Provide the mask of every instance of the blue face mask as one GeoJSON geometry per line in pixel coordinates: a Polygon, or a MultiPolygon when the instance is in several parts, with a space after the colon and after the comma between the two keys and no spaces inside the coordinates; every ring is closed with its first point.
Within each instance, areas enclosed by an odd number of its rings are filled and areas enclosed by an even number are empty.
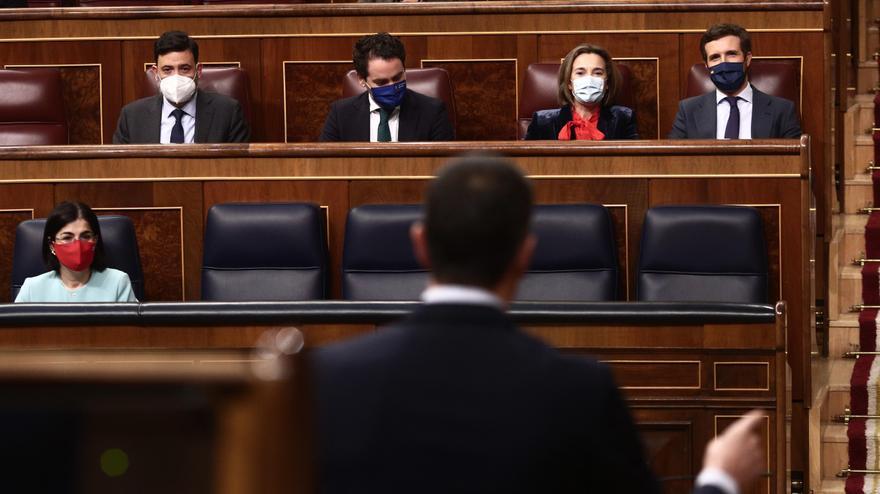
{"type": "Polygon", "coordinates": [[[719,90],[726,93],[735,91],[741,87],[745,81],[746,75],[743,62],[724,62],[709,68],[710,77],[712,81],[719,90]]]}
{"type": "Polygon", "coordinates": [[[370,88],[371,93],[374,101],[384,109],[389,112],[400,105],[404,96],[406,89],[406,81],[404,80],[399,82],[380,87],[370,88]]]}

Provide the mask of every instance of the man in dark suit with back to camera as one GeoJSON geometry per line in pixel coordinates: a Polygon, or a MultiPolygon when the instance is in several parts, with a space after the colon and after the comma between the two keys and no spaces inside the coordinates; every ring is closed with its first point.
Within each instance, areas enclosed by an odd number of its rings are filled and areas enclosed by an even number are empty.
{"type": "MultiPolygon", "coordinates": [[[[529,230],[532,202],[531,185],[519,170],[500,157],[468,157],[444,168],[427,192],[425,222],[413,226],[411,235],[417,258],[432,270],[431,283],[422,295],[424,304],[406,319],[365,337],[317,350],[309,362],[316,405],[319,491],[323,493],[449,493],[622,492],[655,493],[661,490],[643,457],[642,446],[627,408],[607,367],[593,360],[564,355],[522,332],[504,313],[528,264],[536,242],[529,230]]],[[[761,418],[754,414],[739,422],[712,444],[724,441],[719,451],[708,450],[698,493],[736,493],[737,485],[751,481],[762,468],[757,436],[751,430],[761,418]]]]}
{"type": "Polygon", "coordinates": [[[154,44],[154,58],[157,64],[150,69],[159,82],[160,94],[135,101],[123,107],[113,139],[114,144],[224,143],[249,141],[250,132],[239,102],[225,95],[196,89],[202,68],[198,62],[199,54],[198,44],[181,30],[163,33],[154,44]]]}
{"type": "Polygon", "coordinates": [[[800,122],[793,102],[763,93],[749,83],[748,73],[752,58],[750,36],[746,30],[736,24],[718,24],[709,28],[702,36],[700,46],[702,57],[709,71],[710,77],[717,90],[681,101],[672,129],[668,135],[669,139],[743,139],[796,138],[801,135],[800,122]]]}
{"type": "Polygon", "coordinates": [[[368,90],[360,95],[336,101],[331,105],[319,141],[403,142],[434,141],[454,141],[454,133],[443,101],[406,88],[405,47],[399,39],[387,33],[378,33],[363,37],[355,45],[353,52],[353,62],[361,85],[368,90]]]}

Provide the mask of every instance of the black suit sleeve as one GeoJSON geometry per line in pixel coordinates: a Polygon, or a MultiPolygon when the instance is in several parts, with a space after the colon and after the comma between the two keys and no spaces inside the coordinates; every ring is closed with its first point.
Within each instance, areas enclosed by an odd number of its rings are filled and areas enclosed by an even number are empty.
{"type": "Polygon", "coordinates": [[[637,126],[637,121],[635,111],[631,109],[626,116],[623,123],[623,131],[620,139],[627,139],[636,140],[640,139],[637,126]]]}
{"type": "Polygon", "coordinates": [[[678,110],[672,128],[667,137],[670,139],[688,139],[687,129],[686,114],[683,102],[680,102],[678,110]]]}
{"type": "Polygon", "coordinates": [[[130,140],[128,126],[127,121],[126,108],[123,108],[120,114],[118,121],[117,127],[114,133],[112,140],[113,144],[129,144],[130,140]]]}
{"type": "Polygon", "coordinates": [[[524,140],[546,140],[551,138],[546,135],[545,127],[539,123],[540,118],[537,112],[533,113],[533,114],[524,138],[524,140]]]}
{"type": "Polygon", "coordinates": [[[431,141],[455,141],[455,134],[449,119],[447,110],[444,102],[440,101],[440,107],[436,117],[433,122],[431,127],[430,136],[431,141]]]}
{"type": "Polygon", "coordinates": [[[250,129],[248,124],[244,117],[242,108],[239,102],[235,101],[229,129],[227,142],[236,143],[245,143],[250,141],[250,129]]]}
{"type": "Polygon", "coordinates": [[[331,105],[324,124],[322,132],[319,138],[319,142],[337,142],[341,141],[340,133],[338,125],[338,101],[334,101],[331,105]]]}
{"type": "Polygon", "coordinates": [[[784,138],[796,138],[800,137],[802,133],[799,118],[795,109],[794,104],[790,101],[785,100],[786,105],[781,115],[780,122],[779,137],[784,138]]]}

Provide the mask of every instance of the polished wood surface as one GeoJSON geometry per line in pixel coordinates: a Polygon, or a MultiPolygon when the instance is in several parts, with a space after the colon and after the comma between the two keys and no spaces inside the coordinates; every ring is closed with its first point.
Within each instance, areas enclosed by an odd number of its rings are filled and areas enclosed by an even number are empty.
{"type": "MultiPolygon", "coordinates": [[[[645,440],[649,461],[669,493],[689,493],[705,444],[733,418],[756,406],[767,413],[767,425],[761,436],[769,453],[767,469],[772,475],[758,487],[757,492],[784,492],[785,468],[784,446],[785,388],[785,316],[781,311],[774,320],[751,323],[668,323],[652,325],[611,322],[553,323],[536,320],[524,326],[525,331],[568,354],[593,355],[608,364],[621,386],[645,440]]],[[[239,392],[217,396],[227,404],[217,410],[219,448],[217,462],[234,470],[216,472],[225,492],[247,492],[245,480],[253,482],[272,469],[258,468],[261,442],[255,439],[266,419],[277,427],[280,411],[265,406],[279,401],[279,387],[259,392],[245,388],[261,354],[254,351],[263,334],[294,326],[302,332],[307,349],[382,329],[368,321],[348,322],[334,321],[332,314],[325,323],[289,324],[154,325],[141,327],[104,324],[50,326],[17,326],[7,318],[0,339],[0,384],[8,400],[11,395],[4,386],[11,378],[35,383],[57,381],[61,387],[84,380],[107,385],[108,390],[125,382],[202,383],[206,386],[238,386],[239,392]]],[[[111,420],[106,427],[95,427],[96,437],[119,439],[124,436],[111,420]]],[[[138,451],[154,446],[142,433],[121,442],[138,451]]],[[[162,434],[154,423],[141,421],[152,434],[162,434]]],[[[195,438],[204,441],[208,431],[194,429],[195,438]]]]}
{"type": "Polygon", "coordinates": [[[250,76],[253,140],[259,142],[308,142],[317,139],[330,102],[341,96],[341,74],[350,67],[352,43],[364,33],[391,30],[407,44],[407,67],[443,66],[452,73],[459,115],[457,134],[459,140],[506,140],[515,137],[517,107],[526,66],[535,62],[557,62],[575,43],[598,43],[633,70],[635,78],[635,103],[642,137],[663,138],[671,127],[691,64],[700,62],[698,37],[711,23],[735,21],[751,31],[755,56],[799,58],[802,62],[803,129],[813,136],[814,190],[817,197],[819,232],[828,231],[831,206],[827,106],[830,96],[829,78],[804,76],[825,73],[824,42],[828,29],[822,2],[724,1],[590,1],[468,2],[408,4],[315,4],[293,5],[5,9],[0,12],[0,63],[11,66],[32,65],[62,66],[70,86],[66,91],[74,117],[73,142],[87,144],[110,143],[122,105],[143,95],[143,66],[152,62],[152,42],[160,32],[183,27],[200,41],[202,62],[240,65],[250,76]],[[95,101],[101,102],[97,119],[95,101]]]}

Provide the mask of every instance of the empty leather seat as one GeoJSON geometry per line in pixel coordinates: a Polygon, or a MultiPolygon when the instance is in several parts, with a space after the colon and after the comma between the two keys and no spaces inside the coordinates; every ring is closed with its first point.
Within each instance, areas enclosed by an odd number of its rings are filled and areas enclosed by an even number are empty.
{"type": "MultiPolygon", "coordinates": [[[[130,218],[116,215],[105,215],[98,218],[108,266],[128,273],[135,296],[140,301],[144,301],[144,278],[134,226],[130,218]]],[[[25,279],[47,272],[48,268],[42,260],[42,241],[46,218],[23,221],[17,226],[14,246],[11,291],[13,300],[17,295],[25,279]]]]}
{"type": "MultiPolygon", "coordinates": [[[[754,87],[767,94],[788,99],[794,103],[796,111],[800,114],[801,91],[801,62],[800,58],[784,59],[753,59],[749,71],[749,81],[754,87]]],[[[703,63],[693,64],[689,72],[686,97],[697,96],[716,89],[709,76],[708,70],[703,63]]]]}
{"type": "Polygon", "coordinates": [[[516,300],[531,301],[611,301],[617,298],[619,273],[617,251],[612,220],[606,208],[600,205],[584,204],[564,204],[560,205],[539,205],[534,208],[531,231],[537,238],[537,245],[528,271],[520,282],[516,300]]]}
{"type": "MultiPolygon", "coordinates": [[[[536,111],[557,108],[561,106],[558,100],[558,74],[561,63],[532,63],[527,68],[519,101],[518,116],[518,139],[524,138],[533,115],[536,111]]],[[[621,83],[614,103],[631,108],[635,107],[632,92],[632,74],[628,66],[623,63],[615,62],[621,77],[621,83]]]]}
{"type": "Polygon", "coordinates": [[[758,212],[754,208],[730,206],[661,206],[648,209],[643,226],[637,280],[637,296],[639,301],[682,301],[752,303],[768,303],[768,257],[762,222],[758,212]]]}
{"type": "Polygon", "coordinates": [[[41,68],[32,68],[19,70],[0,70],[0,145],[61,145],[69,143],[68,128],[62,91],[61,75],[57,69],[41,68]]]}
{"type": "MultiPolygon", "coordinates": [[[[450,123],[454,130],[457,117],[452,83],[447,70],[440,68],[406,69],[406,76],[407,88],[425,95],[440,99],[444,101],[450,123]]],[[[345,75],[343,83],[343,98],[359,95],[367,90],[360,84],[356,70],[351,70],[345,75]]]]}
{"type": "Polygon", "coordinates": [[[325,218],[318,205],[302,203],[229,203],[213,205],[208,212],[205,230],[201,293],[204,301],[282,301],[324,299],[326,295],[327,263],[325,218]]]}
{"type": "Polygon", "coordinates": [[[428,271],[421,267],[415,257],[409,235],[410,226],[422,217],[422,205],[365,205],[350,210],[347,217],[342,268],[342,286],[343,298],[349,300],[416,300],[427,285],[429,277],[428,271]]]}
{"type": "MultiPolygon", "coordinates": [[[[203,65],[198,87],[203,91],[214,92],[236,99],[241,106],[246,120],[251,123],[251,107],[248,88],[249,84],[247,73],[238,67],[203,65]]],[[[159,83],[156,79],[152,70],[145,71],[146,91],[141,97],[153,96],[159,93],[159,83]]]]}

